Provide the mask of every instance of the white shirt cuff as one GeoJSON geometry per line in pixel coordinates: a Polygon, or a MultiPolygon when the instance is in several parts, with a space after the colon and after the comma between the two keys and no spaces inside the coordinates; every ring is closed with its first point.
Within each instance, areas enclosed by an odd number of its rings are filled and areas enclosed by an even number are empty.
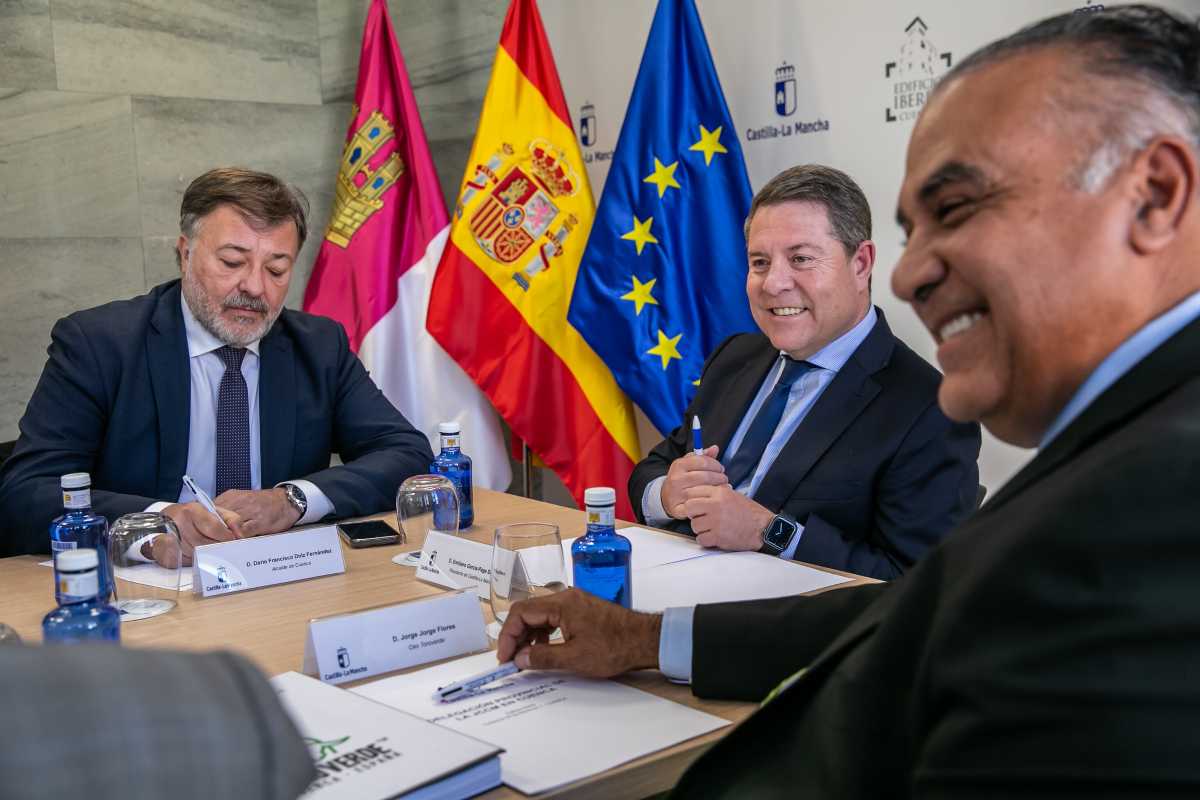
{"type": "Polygon", "coordinates": [[[673,682],[690,683],[692,675],[693,633],[693,620],[695,607],[669,607],[664,611],[661,628],[659,648],[659,661],[660,671],[673,682]]]}
{"type": "Polygon", "coordinates": [[[793,535],[787,546],[779,555],[781,559],[794,560],[795,554],[804,531],[804,526],[797,523],[797,530],[793,535]]]}
{"type": "Polygon", "coordinates": [[[660,527],[669,522],[673,519],[665,510],[662,504],[661,495],[662,486],[667,476],[660,476],[652,481],[647,487],[642,498],[642,512],[646,524],[660,527]]]}
{"type": "Polygon", "coordinates": [[[294,485],[304,493],[307,504],[307,509],[303,516],[294,523],[297,526],[307,524],[321,520],[326,516],[333,513],[334,507],[332,503],[327,497],[316,485],[309,481],[301,479],[284,481],[276,485],[275,489],[286,483],[294,485]]]}

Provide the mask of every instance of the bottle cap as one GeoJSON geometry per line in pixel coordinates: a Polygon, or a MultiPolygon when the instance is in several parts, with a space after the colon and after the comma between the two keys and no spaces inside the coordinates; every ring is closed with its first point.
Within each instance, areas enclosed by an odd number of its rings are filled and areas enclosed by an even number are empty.
{"type": "Polygon", "coordinates": [[[98,559],[97,550],[90,548],[79,548],[59,551],[55,556],[55,566],[57,570],[64,572],[78,572],[98,568],[98,559]]]}
{"type": "Polygon", "coordinates": [[[456,422],[443,422],[438,425],[438,430],[440,434],[460,434],[460,424],[456,422]]]}
{"type": "Polygon", "coordinates": [[[61,488],[66,489],[90,488],[90,475],[86,472],[77,472],[63,475],[60,480],[61,488]]]}
{"type": "Polygon", "coordinates": [[[610,506],[615,505],[616,496],[614,488],[608,487],[593,487],[585,489],[585,506],[610,506]]]}

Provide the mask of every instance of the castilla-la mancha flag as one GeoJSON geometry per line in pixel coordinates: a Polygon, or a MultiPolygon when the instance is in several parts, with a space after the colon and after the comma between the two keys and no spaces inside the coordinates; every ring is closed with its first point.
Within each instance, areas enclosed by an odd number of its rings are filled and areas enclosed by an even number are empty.
{"type": "Polygon", "coordinates": [[[606,366],[567,319],[573,286],[594,216],[594,202],[553,59],[534,0],[512,0],[504,24],[475,139],[452,220],[451,234],[432,288],[427,321],[428,329],[484,391],[512,429],[546,465],[555,471],[580,504],[587,486],[613,486],[618,492],[618,516],[633,518],[625,486],[639,451],[632,406],[606,366]]]}
{"type": "Polygon", "coordinates": [[[384,0],[372,0],[364,32],[354,106],[336,184],[333,212],[305,292],[303,310],[341,321],[357,354],[388,399],[438,448],[437,423],[457,420],[462,427],[464,451],[473,458],[475,485],[504,490],[512,478],[497,415],[474,383],[425,331],[425,317],[431,284],[449,233],[449,221],[420,117],[384,0]]]}

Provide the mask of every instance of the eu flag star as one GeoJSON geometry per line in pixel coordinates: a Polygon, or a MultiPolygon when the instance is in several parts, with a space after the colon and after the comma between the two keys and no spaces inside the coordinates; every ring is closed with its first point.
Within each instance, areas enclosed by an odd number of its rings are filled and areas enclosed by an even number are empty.
{"type": "Polygon", "coordinates": [[[650,232],[650,228],[653,221],[653,217],[649,217],[644,222],[639,220],[634,214],[634,229],[620,236],[622,239],[633,241],[636,246],[636,251],[639,256],[642,252],[644,246],[648,243],[659,244],[658,239],[650,232]]]}
{"type": "Polygon", "coordinates": [[[636,275],[632,275],[633,290],[621,296],[621,300],[628,300],[634,302],[635,306],[635,316],[639,315],[645,305],[649,304],[658,305],[658,301],[652,296],[651,292],[656,282],[657,278],[652,278],[643,284],[636,275]]]}
{"type": "Polygon", "coordinates": [[[653,173],[643,179],[643,182],[654,184],[657,188],[659,197],[662,198],[668,188],[681,188],[674,175],[676,169],[678,165],[678,160],[668,165],[664,166],[656,156],[654,162],[655,167],[653,173]]]}
{"type": "Polygon", "coordinates": [[[704,154],[706,166],[710,165],[714,153],[728,153],[727,149],[719,142],[723,126],[718,126],[712,131],[707,130],[704,125],[700,125],[700,139],[688,148],[692,151],[698,151],[704,154]]]}
{"type": "Polygon", "coordinates": [[[668,337],[660,328],[657,333],[658,339],[658,344],[646,351],[646,354],[660,356],[663,368],[664,372],[672,359],[683,359],[677,348],[677,346],[682,336],[682,332],[673,337],[668,337]]]}

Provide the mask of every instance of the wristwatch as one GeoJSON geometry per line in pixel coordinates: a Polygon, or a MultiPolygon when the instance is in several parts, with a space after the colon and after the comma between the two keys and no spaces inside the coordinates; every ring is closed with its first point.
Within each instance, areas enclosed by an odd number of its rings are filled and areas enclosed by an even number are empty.
{"type": "Polygon", "coordinates": [[[787,516],[781,514],[775,516],[769,524],[763,529],[761,536],[763,544],[760,552],[772,555],[778,555],[784,551],[797,531],[799,526],[795,520],[787,516]]]}
{"type": "Polygon", "coordinates": [[[307,500],[303,491],[296,485],[289,483],[282,483],[279,488],[284,489],[287,500],[298,512],[300,518],[303,518],[307,510],[307,500]]]}

